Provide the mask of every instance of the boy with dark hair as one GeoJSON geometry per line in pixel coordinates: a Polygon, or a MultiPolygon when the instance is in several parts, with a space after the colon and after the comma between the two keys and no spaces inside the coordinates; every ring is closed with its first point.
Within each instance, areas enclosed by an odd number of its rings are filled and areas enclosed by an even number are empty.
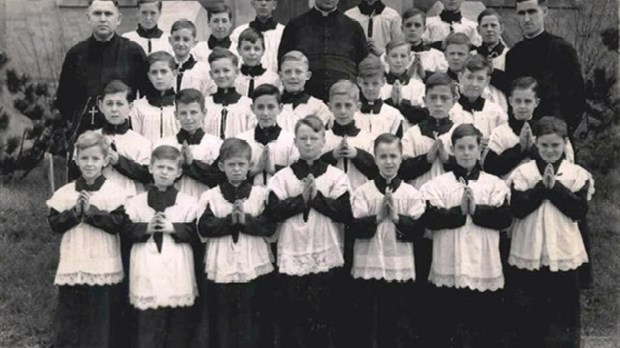
{"type": "Polygon", "coordinates": [[[258,31],[252,28],[246,28],[240,35],[238,39],[238,52],[243,61],[240,69],[240,73],[237,77],[235,84],[237,91],[241,94],[250,98],[255,87],[263,84],[280,85],[278,74],[274,71],[266,69],[261,62],[263,56],[265,52],[265,40],[263,35],[258,31]]]}
{"type": "Polygon", "coordinates": [[[160,17],[162,9],[162,0],[138,0],[137,6],[138,8],[138,27],[135,31],[124,33],[122,36],[139,44],[144,50],[147,55],[157,51],[172,52],[169,42],[168,35],[158,28],[158,21],[160,17]]]}
{"type": "Polygon", "coordinates": [[[201,41],[196,44],[192,51],[198,61],[208,62],[210,55],[214,48],[218,47],[229,50],[235,54],[236,54],[236,48],[230,37],[232,22],[232,9],[227,4],[221,3],[217,3],[207,8],[208,27],[209,27],[211,34],[207,41],[201,41]]]}

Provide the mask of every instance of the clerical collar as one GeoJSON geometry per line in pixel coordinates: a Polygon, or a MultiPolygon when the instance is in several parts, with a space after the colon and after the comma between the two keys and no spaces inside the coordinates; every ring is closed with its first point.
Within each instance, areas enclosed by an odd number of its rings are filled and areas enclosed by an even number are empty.
{"type": "Polygon", "coordinates": [[[242,64],[240,70],[242,74],[247,76],[254,77],[260,76],[264,74],[267,70],[259,63],[258,65],[254,66],[249,66],[245,64],[242,64]]]}
{"type": "Polygon", "coordinates": [[[238,200],[242,200],[249,197],[252,189],[252,184],[247,181],[245,181],[236,186],[227,181],[219,185],[221,193],[225,200],[229,202],[229,203],[233,203],[238,200]]]}
{"type": "Polygon", "coordinates": [[[320,9],[315,5],[313,8],[317,13],[323,17],[327,17],[332,15],[336,13],[337,9],[337,7],[329,11],[325,11],[320,9]]]}
{"type": "Polygon", "coordinates": [[[504,52],[505,46],[500,42],[491,47],[487,45],[487,44],[483,42],[480,47],[477,48],[477,52],[485,57],[493,59],[499,56],[504,52]]]}
{"type": "Polygon", "coordinates": [[[99,40],[93,33],[91,36],[91,42],[92,42],[99,45],[105,45],[109,44],[118,39],[118,35],[115,33],[114,33],[106,40],[99,40]]]}
{"type": "Polygon", "coordinates": [[[144,29],[139,23],[136,31],[139,36],[143,38],[150,39],[159,38],[163,35],[163,31],[156,26],[150,29],[144,29]]]}
{"type": "Polygon", "coordinates": [[[376,1],[375,3],[371,4],[364,0],[362,0],[360,4],[358,6],[361,13],[367,16],[377,15],[381,14],[386,7],[387,6],[380,1],[376,1]]]}
{"type": "Polygon", "coordinates": [[[101,174],[94,180],[93,184],[88,184],[85,179],[81,176],[76,179],[75,184],[75,190],[78,192],[84,191],[93,192],[100,190],[106,180],[106,178],[101,174]]]}
{"type": "Polygon", "coordinates": [[[167,187],[165,191],[160,191],[156,186],[152,186],[149,190],[147,194],[147,205],[157,212],[164,212],[167,208],[172,206],[175,204],[178,191],[174,186],[167,187]]]}
{"type": "Polygon", "coordinates": [[[332,131],[335,135],[343,137],[346,136],[350,137],[354,137],[358,135],[361,130],[361,129],[356,126],[355,121],[356,120],[352,120],[351,122],[345,125],[342,125],[337,122],[334,122],[334,124],[332,128],[332,131]]]}
{"type": "Polygon", "coordinates": [[[147,95],[146,97],[149,104],[156,107],[173,106],[175,99],[175,92],[173,88],[170,88],[162,94],[161,91],[155,91],[147,95]]]}
{"type": "Polygon", "coordinates": [[[421,40],[418,44],[415,45],[411,44],[411,51],[414,52],[421,52],[428,51],[432,48],[430,46],[426,44],[421,40]]]}
{"type": "MultiPolygon", "coordinates": [[[[546,168],[549,163],[543,159],[542,158],[538,152],[537,150],[535,153],[535,157],[536,165],[538,169],[541,176],[544,175],[546,168]]],[[[561,154],[563,155],[556,161],[552,163],[551,163],[553,167],[554,171],[554,173],[558,173],[559,168],[561,164],[565,158],[565,154],[561,154]]]]}
{"type": "Polygon", "coordinates": [[[368,114],[379,114],[381,110],[383,104],[383,100],[379,99],[372,101],[367,100],[362,94],[360,97],[362,104],[360,109],[361,113],[368,114]]]}
{"type": "Polygon", "coordinates": [[[207,42],[208,46],[210,49],[214,49],[215,47],[219,47],[223,48],[228,49],[231,47],[232,42],[229,36],[226,37],[222,39],[217,39],[215,36],[211,35],[210,36],[207,42]]]}
{"type": "Polygon", "coordinates": [[[396,75],[391,72],[386,73],[386,80],[387,84],[392,85],[398,80],[401,84],[406,85],[408,85],[410,81],[411,76],[406,71],[399,75],[396,75]]]}
{"type": "Polygon", "coordinates": [[[238,93],[234,87],[226,88],[219,88],[218,86],[216,93],[212,94],[213,100],[216,104],[221,104],[224,106],[237,103],[241,98],[241,94],[238,93]]]}
{"type": "Polygon", "coordinates": [[[185,141],[189,145],[196,145],[200,144],[205,134],[204,130],[202,128],[198,128],[193,134],[191,134],[182,128],[176,135],[177,142],[182,145],[185,141]]]}
{"type": "Polygon", "coordinates": [[[451,24],[456,23],[460,23],[462,19],[462,16],[461,11],[452,12],[444,10],[440,13],[440,19],[444,22],[451,24]]]}
{"type": "Polygon", "coordinates": [[[191,53],[182,61],[177,61],[175,57],[176,64],[176,68],[180,71],[178,72],[183,73],[185,70],[192,69],[197,62],[197,61],[193,56],[191,53]]]}
{"type": "Polygon", "coordinates": [[[529,122],[531,126],[531,124],[533,120],[532,119],[526,120],[519,120],[514,117],[514,115],[509,116],[508,124],[509,126],[516,135],[519,135],[523,126],[525,122],[529,122]]]}
{"type": "Polygon", "coordinates": [[[106,135],[114,135],[118,134],[121,135],[127,133],[127,132],[130,128],[130,124],[128,119],[125,119],[123,123],[115,125],[108,122],[107,121],[103,124],[102,129],[102,133],[106,135]]]}
{"type": "Polygon", "coordinates": [[[478,180],[481,170],[481,166],[478,161],[468,174],[468,170],[455,163],[454,167],[453,172],[457,181],[464,180],[467,185],[471,180],[475,181],[478,180]]]}
{"type": "Polygon", "coordinates": [[[263,33],[270,30],[276,29],[278,23],[271,17],[270,17],[263,21],[261,21],[257,16],[254,20],[249,23],[249,27],[263,33]]]}
{"type": "Polygon", "coordinates": [[[275,124],[275,125],[268,127],[264,127],[264,128],[259,125],[256,126],[254,132],[254,140],[264,145],[265,145],[278,139],[282,129],[279,125],[275,124]]]}
{"type": "Polygon", "coordinates": [[[548,35],[546,31],[544,30],[541,31],[541,32],[533,36],[529,37],[528,37],[524,35],[525,40],[534,40],[538,38],[544,37],[548,35]]]}
{"type": "Polygon", "coordinates": [[[312,166],[308,165],[307,160],[300,159],[295,162],[290,166],[293,172],[297,179],[301,180],[311,174],[316,178],[317,178],[326,172],[329,164],[324,162],[319,159],[314,160],[312,166]]]}
{"type": "Polygon", "coordinates": [[[294,110],[298,105],[302,104],[306,104],[309,100],[311,96],[303,91],[292,93],[285,91],[282,95],[281,99],[283,104],[292,104],[294,110]]]}
{"type": "Polygon", "coordinates": [[[473,114],[474,112],[478,111],[478,112],[483,110],[485,105],[485,100],[483,97],[479,97],[474,101],[473,102],[467,97],[463,95],[459,98],[459,102],[464,110],[473,114]]]}
{"type": "Polygon", "coordinates": [[[421,134],[432,139],[436,138],[435,137],[446,133],[452,128],[453,124],[449,117],[446,117],[441,119],[437,119],[429,115],[418,124],[421,134]]]}
{"type": "Polygon", "coordinates": [[[388,184],[388,180],[382,175],[378,175],[374,180],[375,185],[378,190],[383,194],[385,194],[388,187],[390,188],[392,192],[395,192],[400,186],[402,182],[401,178],[395,177],[391,179],[390,180],[388,184]]]}

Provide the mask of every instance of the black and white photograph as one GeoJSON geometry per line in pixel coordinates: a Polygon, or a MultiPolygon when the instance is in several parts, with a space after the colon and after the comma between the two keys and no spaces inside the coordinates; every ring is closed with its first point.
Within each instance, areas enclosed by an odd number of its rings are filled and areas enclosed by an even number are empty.
{"type": "Polygon", "coordinates": [[[620,0],[0,0],[0,348],[620,348],[620,0]]]}

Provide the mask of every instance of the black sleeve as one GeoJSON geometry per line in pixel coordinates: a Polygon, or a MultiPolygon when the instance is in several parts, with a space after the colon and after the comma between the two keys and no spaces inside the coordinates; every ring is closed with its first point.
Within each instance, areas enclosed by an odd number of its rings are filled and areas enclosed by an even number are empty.
{"type": "Polygon", "coordinates": [[[569,130],[569,134],[572,134],[580,123],[586,106],[585,85],[580,62],[576,51],[573,46],[564,40],[562,40],[552,45],[556,53],[552,56],[555,62],[554,83],[550,88],[550,100],[552,115],[558,116],[567,122],[569,130]]]}
{"type": "Polygon", "coordinates": [[[448,209],[436,207],[427,202],[427,208],[423,218],[426,227],[431,230],[450,229],[454,229],[465,225],[466,221],[466,215],[463,215],[459,206],[456,206],[448,209]]]}
{"type": "Polygon", "coordinates": [[[321,154],[320,160],[326,163],[330,164],[334,166],[337,164],[337,160],[334,156],[334,151],[332,150],[327,152],[325,152],[322,156],[321,154]]]}
{"type": "Polygon", "coordinates": [[[556,206],[561,212],[573,220],[576,221],[582,220],[586,216],[588,209],[587,194],[589,186],[589,181],[586,182],[583,188],[576,192],[573,192],[566,187],[561,182],[556,181],[552,189],[549,190],[549,198],[552,204],[556,206]]]}
{"type": "Polygon", "coordinates": [[[129,241],[133,243],[143,243],[147,241],[151,235],[147,233],[148,223],[143,222],[135,223],[128,221],[125,226],[123,230],[124,236],[126,236],[129,241]]]}
{"type": "Polygon", "coordinates": [[[432,168],[432,163],[428,163],[427,156],[428,155],[424,154],[419,156],[403,159],[400,167],[398,173],[399,178],[403,180],[413,180],[417,178],[427,172],[432,168]]]}
{"type": "Polygon", "coordinates": [[[113,166],[118,172],[127,177],[133,180],[137,181],[141,183],[146,184],[152,181],[152,177],[148,169],[148,166],[139,164],[136,162],[121,155],[119,155],[118,162],[113,166]]]}
{"type": "MultiPolygon", "coordinates": [[[[84,97],[85,91],[76,90],[78,69],[75,61],[76,57],[75,48],[72,48],[66,55],[62,66],[55,101],[55,106],[60,112],[64,120],[68,121],[72,121],[73,118],[79,103],[84,97]]],[[[75,128],[78,125],[74,125],[75,128]]]]}
{"type": "Polygon", "coordinates": [[[484,171],[497,176],[502,176],[508,174],[513,169],[517,167],[524,159],[528,157],[528,153],[521,150],[520,144],[516,144],[515,146],[502,152],[500,155],[491,150],[489,150],[484,160],[484,171]]]}
{"type": "Polygon", "coordinates": [[[271,221],[276,222],[282,222],[296,215],[304,213],[306,209],[306,205],[303,199],[302,195],[298,195],[298,196],[281,200],[272,192],[271,192],[268,199],[268,203],[265,214],[271,221]]]}
{"type": "Polygon", "coordinates": [[[290,20],[284,28],[280,41],[277,54],[278,60],[278,67],[280,67],[282,63],[281,60],[282,56],[290,51],[295,49],[295,43],[296,27],[294,21],[290,20]]]}
{"type": "Polygon", "coordinates": [[[378,224],[376,220],[378,216],[374,215],[358,218],[353,218],[351,222],[347,226],[346,230],[352,238],[363,239],[369,239],[375,236],[378,224]]]}
{"type": "Polygon", "coordinates": [[[110,212],[104,211],[91,204],[89,210],[84,215],[84,222],[94,227],[101,229],[110,234],[117,234],[122,231],[126,223],[126,215],[123,205],[110,212]]]}
{"type": "Polygon", "coordinates": [[[328,198],[323,195],[321,191],[318,191],[316,196],[311,200],[309,201],[309,205],[320,213],[330,218],[332,221],[340,223],[346,223],[352,220],[352,214],[349,191],[342,194],[342,195],[335,199],[328,198]]]}
{"type": "Polygon", "coordinates": [[[195,160],[189,165],[183,165],[183,170],[184,174],[197,181],[210,187],[214,187],[223,182],[226,178],[224,173],[218,168],[217,164],[217,160],[212,164],[210,165],[202,161],[195,160]]]}
{"type": "Polygon", "coordinates": [[[276,230],[276,222],[271,221],[264,213],[256,217],[251,216],[247,213],[245,217],[247,224],[239,226],[241,233],[254,236],[263,236],[267,237],[273,235],[276,230]]]}
{"type": "Polygon", "coordinates": [[[396,225],[397,239],[402,242],[413,242],[423,237],[425,228],[422,219],[415,219],[410,216],[406,215],[399,214],[399,221],[396,225]]]}
{"type": "Polygon", "coordinates": [[[417,106],[412,105],[410,101],[404,98],[398,106],[390,97],[389,99],[385,100],[385,103],[398,109],[408,122],[412,126],[417,124],[423,120],[428,116],[428,112],[425,108],[417,106]]]}
{"type": "Polygon", "coordinates": [[[514,184],[511,190],[511,198],[510,207],[513,216],[520,219],[524,218],[537,209],[548,195],[548,191],[542,182],[538,182],[534,187],[525,191],[519,191],[514,189],[514,184]]]}
{"type": "Polygon", "coordinates": [[[371,180],[377,177],[379,173],[379,171],[374,159],[373,155],[361,149],[357,148],[357,155],[353,158],[351,160],[357,169],[363,174],[370,180],[371,180]]]}
{"type": "Polygon", "coordinates": [[[199,241],[198,235],[196,229],[196,223],[194,220],[193,222],[183,223],[172,223],[175,232],[171,235],[175,242],[180,243],[197,244],[199,241]]]}
{"type": "Polygon", "coordinates": [[[49,212],[48,217],[48,222],[53,232],[60,234],[62,234],[79,224],[81,219],[77,213],[74,208],[70,209],[60,212],[52,208],[49,212]]]}
{"type": "Polygon", "coordinates": [[[497,207],[486,205],[476,205],[475,212],[472,217],[473,223],[479,226],[499,231],[507,229],[512,224],[512,218],[508,202],[505,202],[501,207],[497,207]]]}
{"type": "Polygon", "coordinates": [[[197,228],[198,232],[201,236],[207,238],[212,237],[221,237],[229,235],[234,235],[238,233],[238,229],[233,225],[232,221],[232,217],[230,214],[223,218],[216,217],[208,205],[206,209],[199,219],[197,228]]]}

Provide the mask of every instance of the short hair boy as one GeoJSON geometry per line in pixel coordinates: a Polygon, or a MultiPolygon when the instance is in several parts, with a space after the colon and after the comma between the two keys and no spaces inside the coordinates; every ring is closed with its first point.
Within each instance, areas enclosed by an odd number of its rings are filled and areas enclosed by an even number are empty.
{"type": "Polygon", "coordinates": [[[238,39],[238,52],[243,61],[240,69],[240,73],[237,77],[235,85],[238,92],[243,95],[250,97],[255,87],[264,84],[269,84],[279,86],[279,75],[274,71],[269,70],[264,67],[261,62],[263,56],[265,52],[265,40],[263,35],[258,31],[252,28],[246,28],[240,35],[238,39]]]}
{"type": "Polygon", "coordinates": [[[446,71],[448,67],[447,62],[441,48],[435,48],[424,42],[423,37],[426,27],[426,13],[419,9],[412,7],[405,11],[402,16],[402,29],[405,39],[411,46],[411,50],[414,54],[414,58],[411,64],[420,64],[419,70],[424,71],[425,76],[418,76],[423,79],[435,72],[442,72],[446,71]]]}
{"type": "Polygon", "coordinates": [[[282,95],[283,110],[278,119],[278,124],[284,129],[293,132],[296,122],[306,116],[311,114],[319,117],[327,128],[331,127],[333,121],[333,117],[329,111],[328,106],[322,101],[305,92],[305,85],[311,75],[309,68],[309,62],[306,56],[300,51],[290,51],[282,56],[280,70],[280,78],[284,91],[282,95]]]}
{"type": "Polygon", "coordinates": [[[203,62],[207,62],[210,55],[214,48],[218,47],[229,50],[235,54],[237,54],[235,46],[231,40],[230,34],[232,23],[232,9],[227,4],[221,3],[216,3],[207,9],[208,26],[211,33],[207,41],[199,41],[191,52],[196,56],[196,59],[203,62]]]}
{"type": "Polygon", "coordinates": [[[170,45],[168,34],[162,31],[158,26],[158,21],[160,17],[162,9],[162,0],[138,0],[137,4],[138,10],[138,25],[137,30],[125,33],[122,36],[139,44],[144,50],[147,55],[157,51],[173,52],[170,45]]]}
{"type": "Polygon", "coordinates": [[[437,16],[427,18],[426,26],[426,30],[424,34],[424,41],[431,43],[436,48],[440,49],[444,39],[452,33],[462,33],[466,35],[474,46],[479,46],[482,40],[477,31],[477,23],[463,16],[461,12],[461,6],[464,0],[441,0],[443,7],[442,12],[437,16]]]}
{"type": "Polygon", "coordinates": [[[170,43],[172,47],[177,68],[176,87],[177,92],[183,89],[192,88],[198,89],[206,96],[215,92],[215,85],[208,74],[209,66],[207,62],[199,59],[193,51],[196,44],[196,27],[194,23],[189,20],[183,19],[174,22],[171,29],[170,43]]]}
{"type": "Polygon", "coordinates": [[[226,49],[216,47],[209,56],[210,72],[209,72],[217,87],[217,91],[206,99],[205,104],[207,110],[204,127],[205,131],[223,140],[236,135],[250,129],[254,126],[255,118],[251,110],[251,99],[238,93],[235,88],[235,81],[239,71],[238,64],[238,57],[226,49]]]}

